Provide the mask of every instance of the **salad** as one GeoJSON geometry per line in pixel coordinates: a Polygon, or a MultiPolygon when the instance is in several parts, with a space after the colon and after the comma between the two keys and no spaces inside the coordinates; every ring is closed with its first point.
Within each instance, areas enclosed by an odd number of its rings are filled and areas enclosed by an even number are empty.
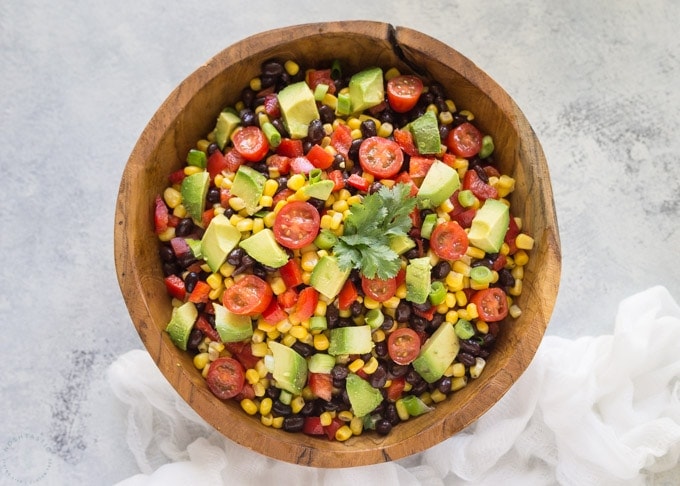
{"type": "Polygon", "coordinates": [[[259,416],[263,425],[342,441],[371,429],[384,436],[401,422],[427,412],[482,373],[501,326],[522,314],[514,299],[522,293],[523,272],[535,240],[522,230],[522,220],[513,216],[507,196],[514,190],[514,180],[496,168],[492,135],[481,133],[470,110],[458,109],[440,84],[394,69],[369,68],[348,74],[339,61],[303,70],[294,60],[264,62],[260,74],[243,89],[239,100],[221,111],[212,130],[188,152],[182,168],[168,175],[168,187],[154,199],[154,224],[166,286],[174,307],[165,331],[176,346],[191,353],[210,390],[220,399],[238,401],[246,414],[259,416]]]}

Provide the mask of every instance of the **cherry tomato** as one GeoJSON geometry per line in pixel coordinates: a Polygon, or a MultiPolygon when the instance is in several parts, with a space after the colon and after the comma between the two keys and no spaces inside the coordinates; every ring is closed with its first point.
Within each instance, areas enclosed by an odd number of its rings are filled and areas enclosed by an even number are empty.
{"type": "Polygon", "coordinates": [[[332,377],[330,373],[316,373],[310,372],[308,375],[308,384],[313,394],[317,397],[330,402],[332,398],[332,377]]]}
{"type": "Polygon", "coordinates": [[[380,178],[391,178],[397,174],[401,169],[404,160],[403,153],[399,145],[394,141],[381,137],[376,136],[365,139],[361,144],[359,150],[359,159],[361,167],[366,171],[380,178]]]}
{"type": "Polygon", "coordinates": [[[390,334],[388,340],[388,353],[391,359],[397,364],[406,365],[412,362],[419,354],[421,342],[420,337],[413,329],[407,327],[403,327],[397,329],[390,334]]]}
{"type": "Polygon", "coordinates": [[[480,318],[486,322],[496,322],[505,318],[508,313],[508,303],[506,294],[501,288],[491,287],[490,288],[479,290],[471,297],[471,302],[475,304],[480,318]]]}
{"type": "Polygon", "coordinates": [[[375,278],[370,279],[362,275],[362,289],[367,296],[378,302],[383,302],[394,296],[396,292],[397,286],[395,277],[386,280],[375,278]]]}
{"type": "Polygon", "coordinates": [[[438,257],[448,260],[457,260],[465,254],[469,245],[468,237],[464,229],[455,221],[449,221],[437,225],[431,235],[430,240],[431,247],[438,257]]]}
{"type": "Polygon", "coordinates": [[[308,203],[303,201],[291,201],[284,205],[278,213],[275,219],[273,229],[276,241],[287,248],[294,249],[299,249],[311,243],[316,237],[319,231],[320,219],[319,213],[315,207],[308,203]]]}
{"type": "Polygon", "coordinates": [[[240,393],[244,386],[245,380],[245,375],[242,365],[235,359],[228,357],[221,357],[213,361],[210,365],[206,378],[207,385],[214,395],[221,399],[229,399],[234,397],[240,393]]]}
{"type": "Polygon", "coordinates": [[[240,154],[248,161],[255,162],[260,161],[267,154],[269,147],[266,137],[261,129],[256,126],[247,126],[235,132],[232,138],[235,150],[240,154]]]}
{"type": "Polygon", "coordinates": [[[233,285],[224,291],[223,298],[223,304],[227,309],[236,314],[253,316],[262,313],[267,307],[272,299],[273,293],[269,284],[262,279],[254,275],[245,275],[233,285]]]}
{"type": "Polygon", "coordinates": [[[448,133],[446,140],[446,145],[455,155],[466,158],[471,157],[477,154],[481,148],[483,135],[475,126],[468,122],[463,122],[448,133]]]}
{"type": "Polygon", "coordinates": [[[401,75],[390,79],[387,84],[386,90],[389,103],[394,111],[400,113],[404,113],[412,109],[416,104],[423,91],[423,82],[419,77],[411,75],[401,75]]]}

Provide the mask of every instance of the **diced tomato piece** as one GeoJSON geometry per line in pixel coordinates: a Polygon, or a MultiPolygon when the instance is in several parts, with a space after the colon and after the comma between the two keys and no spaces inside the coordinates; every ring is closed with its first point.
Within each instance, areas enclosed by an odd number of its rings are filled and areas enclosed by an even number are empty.
{"type": "Polygon", "coordinates": [[[156,234],[160,234],[167,230],[168,226],[169,216],[169,211],[167,206],[161,196],[157,195],[155,199],[154,220],[155,230],[156,234]]]}
{"type": "Polygon", "coordinates": [[[328,373],[314,373],[310,372],[308,375],[308,384],[313,394],[318,397],[326,401],[330,401],[332,397],[332,376],[328,373]]]}
{"type": "Polygon", "coordinates": [[[273,93],[269,93],[265,95],[263,103],[265,112],[271,119],[275,119],[280,117],[281,113],[277,95],[273,93]]]}
{"type": "Polygon", "coordinates": [[[404,129],[395,129],[393,132],[394,139],[404,152],[410,156],[415,156],[419,155],[413,139],[413,136],[410,130],[404,129]]]}
{"type": "Polygon", "coordinates": [[[304,155],[303,145],[301,140],[287,138],[283,138],[279,144],[276,149],[276,154],[292,158],[304,155]]]}
{"type": "Polygon", "coordinates": [[[199,280],[195,285],[193,289],[188,298],[188,301],[195,303],[193,304],[203,303],[207,303],[209,300],[209,294],[212,289],[205,281],[199,280]]]}
{"type": "Polygon", "coordinates": [[[504,239],[505,243],[507,243],[510,248],[509,254],[512,255],[516,253],[517,249],[516,242],[516,238],[520,231],[515,219],[511,216],[509,219],[509,226],[504,239]]]}
{"type": "Polygon", "coordinates": [[[286,264],[279,268],[279,272],[287,288],[293,288],[303,283],[302,269],[301,268],[298,260],[292,257],[286,264]]]}
{"type": "Polygon", "coordinates": [[[498,192],[495,187],[492,186],[482,180],[474,169],[468,169],[464,176],[462,185],[464,189],[468,189],[481,201],[491,198],[492,199],[498,199],[498,192]]]}
{"type": "Polygon", "coordinates": [[[329,172],[328,175],[328,179],[334,182],[334,186],[333,191],[338,191],[343,188],[344,188],[345,184],[343,175],[341,170],[337,169],[329,172]]]}
{"type": "Polygon", "coordinates": [[[209,322],[203,315],[199,315],[194,326],[198,329],[206,336],[213,341],[220,342],[222,341],[218,333],[215,328],[213,328],[209,322]]]}
{"type": "Polygon", "coordinates": [[[164,280],[168,293],[174,298],[180,300],[184,300],[186,294],[186,290],[184,282],[179,276],[173,274],[168,276],[164,280]]]}
{"type": "Polygon", "coordinates": [[[226,163],[226,170],[230,172],[236,172],[241,165],[245,163],[245,160],[239,152],[233,149],[229,149],[224,155],[226,163]]]}
{"type": "Polygon", "coordinates": [[[298,298],[298,292],[293,288],[289,288],[285,291],[277,296],[277,300],[280,306],[284,309],[289,309],[293,308],[298,298]]]}
{"type": "Polygon", "coordinates": [[[347,125],[343,124],[339,124],[335,129],[332,134],[330,143],[332,147],[346,159],[347,159],[350,148],[353,140],[351,134],[351,129],[347,125]]]}
{"type": "Polygon", "coordinates": [[[277,299],[272,299],[268,307],[263,311],[261,315],[266,322],[270,324],[275,324],[285,319],[288,315],[283,309],[279,303],[277,299]]]}
{"type": "Polygon", "coordinates": [[[297,303],[295,304],[293,312],[290,313],[289,319],[294,323],[298,323],[310,318],[313,315],[318,303],[319,297],[319,293],[312,287],[305,287],[299,294],[297,303]]]}
{"type": "Polygon", "coordinates": [[[313,69],[309,69],[306,73],[306,81],[312,91],[314,91],[317,85],[324,84],[328,86],[328,93],[333,94],[336,92],[336,87],[331,77],[331,69],[323,69],[317,70],[313,69]]]}
{"type": "Polygon", "coordinates": [[[309,161],[316,167],[320,169],[327,169],[332,165],[334,160],[334,156],[319,145],[315,143],[308,152],[306,156],[309,161]]]}
{"type": "Polygon", "coordinates": [[[502,254],[498,254],[498,255],[494,261],[492,266],[493,270],[498,271],[505,267],[505,266],[507,262],[507,258],[506,256],[502,254]]]}
{"type": "Polygon", "coordinates": [[[181,184],[181,183],[186,176],[184,169],[178,169],[170,174],[168,177],[169,181],[172,185],[181,184]]]}
{"type": "Polygon", "coordinates": [[[354,173],[348,177],[347,182],[348,185],[357,189],[365,192],[369,190],[370,184],[367,180],[358,174],[354,173]]]}
{"type": "Polygon", "coordinates": [[[310,173],[315,167],[309,159],[303,156],[299,156],[301,157],[296,157],[291,160],[291,172],[295,174],[304,174],[306,175],[310,173]]]}
{"type": "Polygon", "coordinates": [[[225,343],[226,348],[243,366],[246,370],[255,367],[260,358],[257,357],[252,354],[252,349],[250,340],[244,340],[246,341],[225,343]]]}
{"type": "Polygon", "coordinates": [[[338,306],[340,310],[346,310],[350,307],[353,302],[355,302],[358,296],[358,292],[355,286],[352,281],[348,279],[343,286],[338,296],[338,306]]]}
{"type": "Polygon", "coordinates": [[[319,416],[309,416],[305,418],[302,432],[309,435],[326,435],[326,432],[322,424],[319,416]]]}
{"type": "Polygon", "coordinates": [[[451,167],[454,168],[455,162],[458,158],[453,154],[449,152],[447,152],[443,155],[442,160],[442,162],[451,167]]]}
{"type": "Polygon", "coordinates": [[[387,389],[387,399],[394,402],[400,398],[403,392],[405,385],[405,379],[402,375],[401,377],[393,378],[390,385],[387,389]]]}
{"type": "Polygon", "coordinates": [[[424,178],[428,171],[435,161],[435,157],[411,156],[409,163],[409,173],[410,177],[414,179],[419,178],[424,178]]]}
{"type": "Polygon", "coordinates": [[[274,154],[267,159],[267,166],[279,172],[280,175],[285,175],[289,173],[291,164],[291,158],[289,157],[277,154],[274,154]]]}
{"type": "Polygon", "coordinates": [[[208,158],[206,168],[210,176],[211,180],[214,180],[215,176],[219,174],[224,170],[228,169],[229,165],[223,153],[219,150],[215,150],[208,158]]]}

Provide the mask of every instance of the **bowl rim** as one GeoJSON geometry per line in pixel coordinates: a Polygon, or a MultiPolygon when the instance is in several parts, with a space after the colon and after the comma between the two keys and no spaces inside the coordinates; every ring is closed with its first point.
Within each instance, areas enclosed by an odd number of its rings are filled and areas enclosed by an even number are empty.
{"type": "Polygon", "coordinates": [[[529,340],[513,342],[513,369],[499,369],[486,379],[481,391],[489,402],[472,410],[465,404],[458,413],[421,421],[425,426],[398,440],[361,434],[356,441],[319,443],[315,439],[279,431],[275,433],[238,409],[239,419],[254,422],[247,435],[237,429],[225,429],[222,416],[215,411],[216,399],[198,379],[195,370],[184,369],[172,355],[180,350],[174,347],[154,323],[149,302],[138,291],[149,281],[134,264],[134,253],[140,250],[141,242],[129,237],[133,221],[127,214],[140,210],[124,197],[135,178],[141,173],[157,142],[179,126],[161,129],[167,120],[177,120],[183,107],[208,83],[243,59],[253,45],[258,46],[258,54],[281,45],[283,36],[285,45],[311,37],[352,34],[378,42],[388,43],[405,63],[416,69],[423,65],[409,60],[421,54],[444,53],[447,58],[438,60],[467,78],[479,91],[489,95],[491,101],[497,104],[519,133],[530,134],[528,138],[522,139],[517,156],[531,158],[539,169],[548,174],[547,164],[541,147],[529,123],[517,105],[499,85],[467,58],[449,46],[425,34],[406,27],[394,27],[387,23],[371,21],[340,21],[294,25],[270,30],[247,37],[222,50],[186,78],[172,91],[153,116],[138,139],[125,167],[116,204],[114,231],[114,258],[119,285],[131,318],[146,348],[164,376],[201,417],[228,438],[250,449],[272,458],[302,465],[322,467],[341,467],[365,465],[400,459],[425,450],[448,438],[476,420],[504,395],[530,363],[546,330],[557,296],[561,266],[561,252],[557,222],[549,176],[538,181],[541,187],[535,189],[549,225],[535,239],[544,245],[546,266],[550,276],[538,278],[530,290],[540,289],[539,303],[529,340]]]}

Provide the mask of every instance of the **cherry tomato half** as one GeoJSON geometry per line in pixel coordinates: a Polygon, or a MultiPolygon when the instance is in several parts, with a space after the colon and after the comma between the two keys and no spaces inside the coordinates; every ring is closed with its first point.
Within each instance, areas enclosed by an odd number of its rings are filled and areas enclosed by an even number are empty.
{"type": "Polygon", "coordinates": [[[232,138],[233,146],[243,158],[248,161],[255,162],[260,161],[267,154],[269,147],[266,137],[261,129],[256,126],[247,126],[235,132],[232,138]]]}
{"type": "Polygon", "coordinates": [[[268,283],[262,279],[254,275],[245,275],[233,285],[224,291],[223,296],[223,304],[227,309],[235,314],[252,316],[260,314],[267,309],[273,295],[272,289],[268,283]]]}
{"type": "Polygon", "coordinates": [[[245,380],[245,375],[242,365],[235,359],[228,357],[221,357],[213,361],[210,365],[206,378],[207,385],[214,395],[221,399],[229,399],[234,397],[240,393],[244,386],[245,380]]]}
{"type": "Polygon", "coordinates": [[[505,318],[508,313],[508,303],[506,294],[502,289],[495,287],[479,290],[471,298],[471,302],[475,304],[480,318],[486,322],[496,322],[505,318]]]}
{"type": "Polygon", "coordinates": [[[395,277],[386,280],[375,278],[370,279],[362,275],[361,284],[362,282],[362,289],[367,296],[378,302],[383,302],[395,295],[397,286],[395,277]]]}
{"type": "Polygon", "coordinates": [[[391,178],[397,174],[401,169],[404,160],[403,153],[399,145],[394,141],[381,137],[376,136],[367,138],[361,143],[359,150],[359,159],[361,167],[366,171],[380,178],[391,178]]]}
{"type": "Polygon", "coordinates": [[[390,334],[388,340],[388,353],[391,359],[396,363],[402,365],[406,365],[412,362],[419,355],[421,342],[420,337],[413,329],[407,327],[403,327],[397,329],[390,334]]]}
{"type": "Polygon", "coordinates": [[[390,79],[387,84],[386,90],[389,104],[395,112],[404,113],[412,109],[416,104],[423,91],[423,82],[419,77],[411,75],[401,75],[390,79]]]}
{"type": "Polygon", "coordinates": [[[475,126],[468,122],[465,122],[451,130],[447,136],[446,141],[447,147],[457,156],[466,158],[474,156],[480,151],[483,137],[481,133],[475,126]]]}
{"type": "Polygon", "coordinates": [[[275,238],[277,242],[286,247],[292,249],[299,249],[311,243],[316,237],[319,231],[320,219],[319,213],[315,207],[308,203],[303,201],[291,201],[284,205],[278,213],[275,219],[273,229],[275,238]]]}
{"type": "Polygon", "coordinates": [[[462,257],[466,252],[469,246],[468,238],[464,229],[455,221],[449,221],[437,225],[433,231],[430,238],[430,246],[438,257],[448,260],[456,260],[462,257]]]}

